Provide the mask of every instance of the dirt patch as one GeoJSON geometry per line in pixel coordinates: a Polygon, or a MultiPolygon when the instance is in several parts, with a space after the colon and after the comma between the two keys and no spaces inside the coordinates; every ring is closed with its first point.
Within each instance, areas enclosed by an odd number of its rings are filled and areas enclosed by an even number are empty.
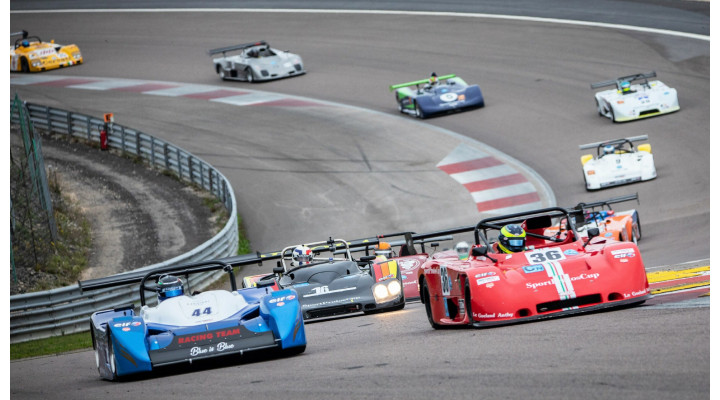
{"type": "MultiPolygon", "coordinates": [[[[227,215],[222,207],[215,207],[216,212],[211,211],[212,196],[208,193],[188,185],[137,160],[121,156],[117,152],[104,151],[80,142],[44,135],[42,139],[43,156],[48,173],[57,178],[61,193],[78,207],[91,226],[92,243],[88,258],[88,266],[82,273],[80,280],[106,276],[161,262],[189,251],[205,242],[218,233],[226,221],[227,215]]],[[[25,280],[37,279],[37,272],[18,270],[19,287],[27,287],[32,283],[25,280]]]]}

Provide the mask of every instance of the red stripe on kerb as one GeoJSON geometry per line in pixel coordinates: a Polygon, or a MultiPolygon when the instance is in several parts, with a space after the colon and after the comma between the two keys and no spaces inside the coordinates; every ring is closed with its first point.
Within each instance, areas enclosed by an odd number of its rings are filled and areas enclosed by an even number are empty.
{"type": "Polygon", "coordinates": [[[493,157],[486,157],[477,159],[451,164],[444,165],[437,167],[448,174],[452,174],[470,171],[480,169],[501,165],[503,163],[493,157]]]}
{"type": "Polygon", "coordinates": [[[64,87],[89,83],[93,82],[97,82],[97,80],[90,79],[68,78],[69,79],[64,79],[47,82],[41,82],[30,84],[33,85],[41,86],[60,87],[64,87]]]}
{"type": "Polygon", "coordinates": [[[249,94],[249,92],[234,91],[221,89],[207,92],[196,93],[183,95],[181,97],[191,98],[196,99],[209,100],[219,98],[236,96],[249,94]]]}
{"type": "Polygon", "coordinates": [[[511,175],[503,176],[495,178],[480,181],[472,182],[464,184],[468,191],[475,192],[507,186],[515,184],[527,182],[527,179],[521,174],[513,174],[511,175]]]}
{"type": "Polygon", "coordinates": [[[320,106],[323,104],[313,102],[296,99],[282,99],[278,100],[251,104],[253,106],[273,106],[294,107],[320,106]]]}
{"type": "Polygon", "coordinates": [[[173,88],[177,87],[177,85],[161,84],[157,84],[150,83],[146,84],[143,84],[125,87],[121,87],[112,89],[116,91],[127,92],[144,92],[158,90],[173,88]]]}
{"type": "Polygon", "coordinates": [[[526,204],[539,201],[540,199],[538,193],[534,192],[525,194],[514,196],[507,197],[489,201],[481,202],[477,202],[477,208],[480,212],[498,209],[508,207],[526,204]]]}

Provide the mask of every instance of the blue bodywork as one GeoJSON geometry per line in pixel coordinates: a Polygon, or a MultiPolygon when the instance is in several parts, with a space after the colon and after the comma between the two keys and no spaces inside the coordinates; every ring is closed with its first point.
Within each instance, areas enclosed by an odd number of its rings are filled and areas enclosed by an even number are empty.
{"type": "Polygon", "coordinates": [[[435,115],[449,113],[468,109],[484,107],[484,98],[478,85],[469,85],[462,79],[453,75],[448,75],[439,78],[438,84],[429,85],[427,80],[422,80],[391,86],[391,90],[396,90],[396,99],[398,103],[398,108],[401,112],[410,114],[420,118],[424,118],[435,115]]]}
{"type": "Polygon", "coordinates": [[[91,317],[92,338],[99,373],[102,378],[113,380],[123,376],[150,371],[159,366],[192,361],[207,358],[234,354],[239,355],[248,351],[267,349],[285,350],[289,353],[299,353],[305,350],[306,340],[302,315],[297,293],[291,289],[274,291],[270,288],[247,288],[236,290],[247,303],[232,316],[216,321],[193,325],[176,326],[146,321],[130,307],[95,312],[91,317]]]}

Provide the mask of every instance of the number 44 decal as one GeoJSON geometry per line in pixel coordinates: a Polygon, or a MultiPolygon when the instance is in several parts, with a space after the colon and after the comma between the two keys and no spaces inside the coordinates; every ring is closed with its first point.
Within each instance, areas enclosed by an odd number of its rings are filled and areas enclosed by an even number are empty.
{"type": "Polygon", "coordinates": [[[197,317],[203,315],[201,314],[205,314],[207,315],[212,314],[212,312],[211,307],[206,307],[202,312],[200,308],[196,309],[192,312],[192,316],[197,317]]]}
{"type": "Polygon", "coordinates": [[[561,260],[566,258],[560,248],[555,247],[553,248],[546,248],[536,249],[531,251],[527,251],[524,253],[528,261],[532,264],[537,264],[550,261],[554,261],[561,260]]]}

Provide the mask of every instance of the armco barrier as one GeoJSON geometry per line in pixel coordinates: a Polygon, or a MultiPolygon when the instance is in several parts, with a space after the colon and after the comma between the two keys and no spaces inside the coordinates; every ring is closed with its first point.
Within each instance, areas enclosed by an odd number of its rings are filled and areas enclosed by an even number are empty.
{"type": "MultiPolygon", "coordinates": [[[[230,213],[230,218],[220,233],[193,250],[166,261],[134,270],[138,271],[171,265],[231,256],[237,254],[238,234],[236,202],[230,183],[222,174],[209,164],[186,151],[158,138],[118,124],[109,124],[107,146],[142,158],[153,166],[172,171],[185,181],[195,184],[212,193],[230,213]]],[[[124,304],[139,302],[139,292],[136,285],[94,291],[82,293],[77,284],[67,287],[19,295],[10,296],[10,327],[11,343],[15,343],[89,330],[89,317],[92,312],[124,304]]],[[[52,132],[80,138],[99,143],[104,121],[98,118],[34,104],[26,104],[33,126],[52,132]]],[[[191,277],[189,284],[193,288],[201,290],[224,272],[210,272],[191,277]]],[[[11,121],[17,121],[18,115],[11,112],[11,121]]]]}

